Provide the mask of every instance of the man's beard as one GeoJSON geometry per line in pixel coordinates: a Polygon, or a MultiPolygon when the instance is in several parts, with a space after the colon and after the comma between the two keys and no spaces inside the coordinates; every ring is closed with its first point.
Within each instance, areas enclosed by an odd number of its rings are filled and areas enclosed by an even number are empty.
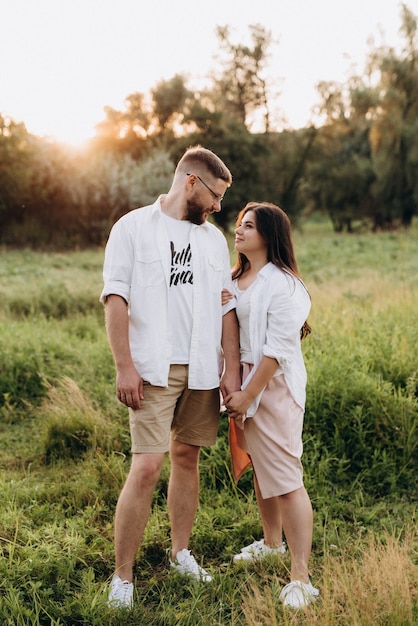
{"type": "Polygon", "coordinates": [[[191,201],[187,201],[187,205],[186,220],[187,220],[194,224],[199,225],[203,224],[206,220],[204,214],[208,209],[203,208],[203,207],[195,202],[191,201]]]}

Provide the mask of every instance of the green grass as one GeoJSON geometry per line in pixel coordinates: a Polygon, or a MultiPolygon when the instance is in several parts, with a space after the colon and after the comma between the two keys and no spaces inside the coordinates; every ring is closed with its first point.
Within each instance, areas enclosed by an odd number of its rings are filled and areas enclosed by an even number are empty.
{"type": "Polygon", "coordinates": [[[135,571],[135,608],[119,615],[105,606],[105,590],[113,569],[113,517],[116,501],[128,470],[130,441],[125,410],[115,400],[113,363],[106,340],[100,297],[103,250],[47,255],[27,250],[0,250],[0,500],[0,623],[12,626],[43,625],[232,625],[321,624],[409,626],[418,622],[416,504],[417,484],[418,346],[418,239],[416,230],[388,234],[336,236],[325,223],[313,223],[294,233],[300,268],[312,295],[311,334],[304,344],[308,381],[304,442],[305,481],[315,509],[311,580],[321,589],[321,601],[301,613],[288,613],[277,599],[287,579],[289,559],[250,566],[232,563],[231,555],[262,532],[249,472],[237,486],[231,480],[225,415],[216,446],[201,452],[201,501],[190,546],[215,577],[211,585],[201,586],[171,574],[167,565],[170,536],[166,505],[169,462],[164,466],[135,571]]]}

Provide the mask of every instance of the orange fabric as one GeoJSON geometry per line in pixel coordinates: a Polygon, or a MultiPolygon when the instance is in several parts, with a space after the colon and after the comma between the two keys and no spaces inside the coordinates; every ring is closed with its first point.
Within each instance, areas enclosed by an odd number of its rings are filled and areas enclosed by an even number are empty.
{"type": "Polygon", "coordinates": [[[238,428],[234,419],[229,419],[229,445],[231,458],[232,472],[235,482],[238,482],[247,469],[247,468],[251,466],[251,460],[249,455],[239,446],[238,439],[238,428]]]}

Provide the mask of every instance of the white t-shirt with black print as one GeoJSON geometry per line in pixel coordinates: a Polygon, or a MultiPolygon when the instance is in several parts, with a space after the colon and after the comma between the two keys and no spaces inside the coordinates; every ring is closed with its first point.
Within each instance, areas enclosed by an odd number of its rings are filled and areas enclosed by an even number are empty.
{"type": "Polygon", "coordinates": [[[189,221],[174,219],[164,214],[170,241],[171,262],[169,298],[169,321],[171,329],[172,347],[171,364],[189,364],[189,358],[193,316],[193,306],[192,302],[193,290],[193,269],[190,242],[190,233],[192,225],[189,221]]]}

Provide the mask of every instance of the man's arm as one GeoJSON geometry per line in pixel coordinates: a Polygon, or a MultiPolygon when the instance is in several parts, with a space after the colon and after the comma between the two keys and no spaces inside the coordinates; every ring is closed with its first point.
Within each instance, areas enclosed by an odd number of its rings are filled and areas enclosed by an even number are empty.
{"type": "Polygon", "coordinates": [[[133,362],[129,344],[129,321],[128,310],[126,302],[121,296],[112,294],[106,298],[105,305],[105,315],[107,336],[114,360],[116,368],[116,390],[118,399],[125,405],[134,409],[140,409],[140,402],[143,398],[143,382],[136,369],[133,362]]]}
{"type": "Polygon", "coordinates": [[[241,385],[240,366],[239,333],[238,321],[236,315],[235,308],[224,315],[222,319],[222,346],[225,362],[224,372],[221,381],[220,386],[221,392],[224,398],[233,392],[239,390],[241,385]]]}

